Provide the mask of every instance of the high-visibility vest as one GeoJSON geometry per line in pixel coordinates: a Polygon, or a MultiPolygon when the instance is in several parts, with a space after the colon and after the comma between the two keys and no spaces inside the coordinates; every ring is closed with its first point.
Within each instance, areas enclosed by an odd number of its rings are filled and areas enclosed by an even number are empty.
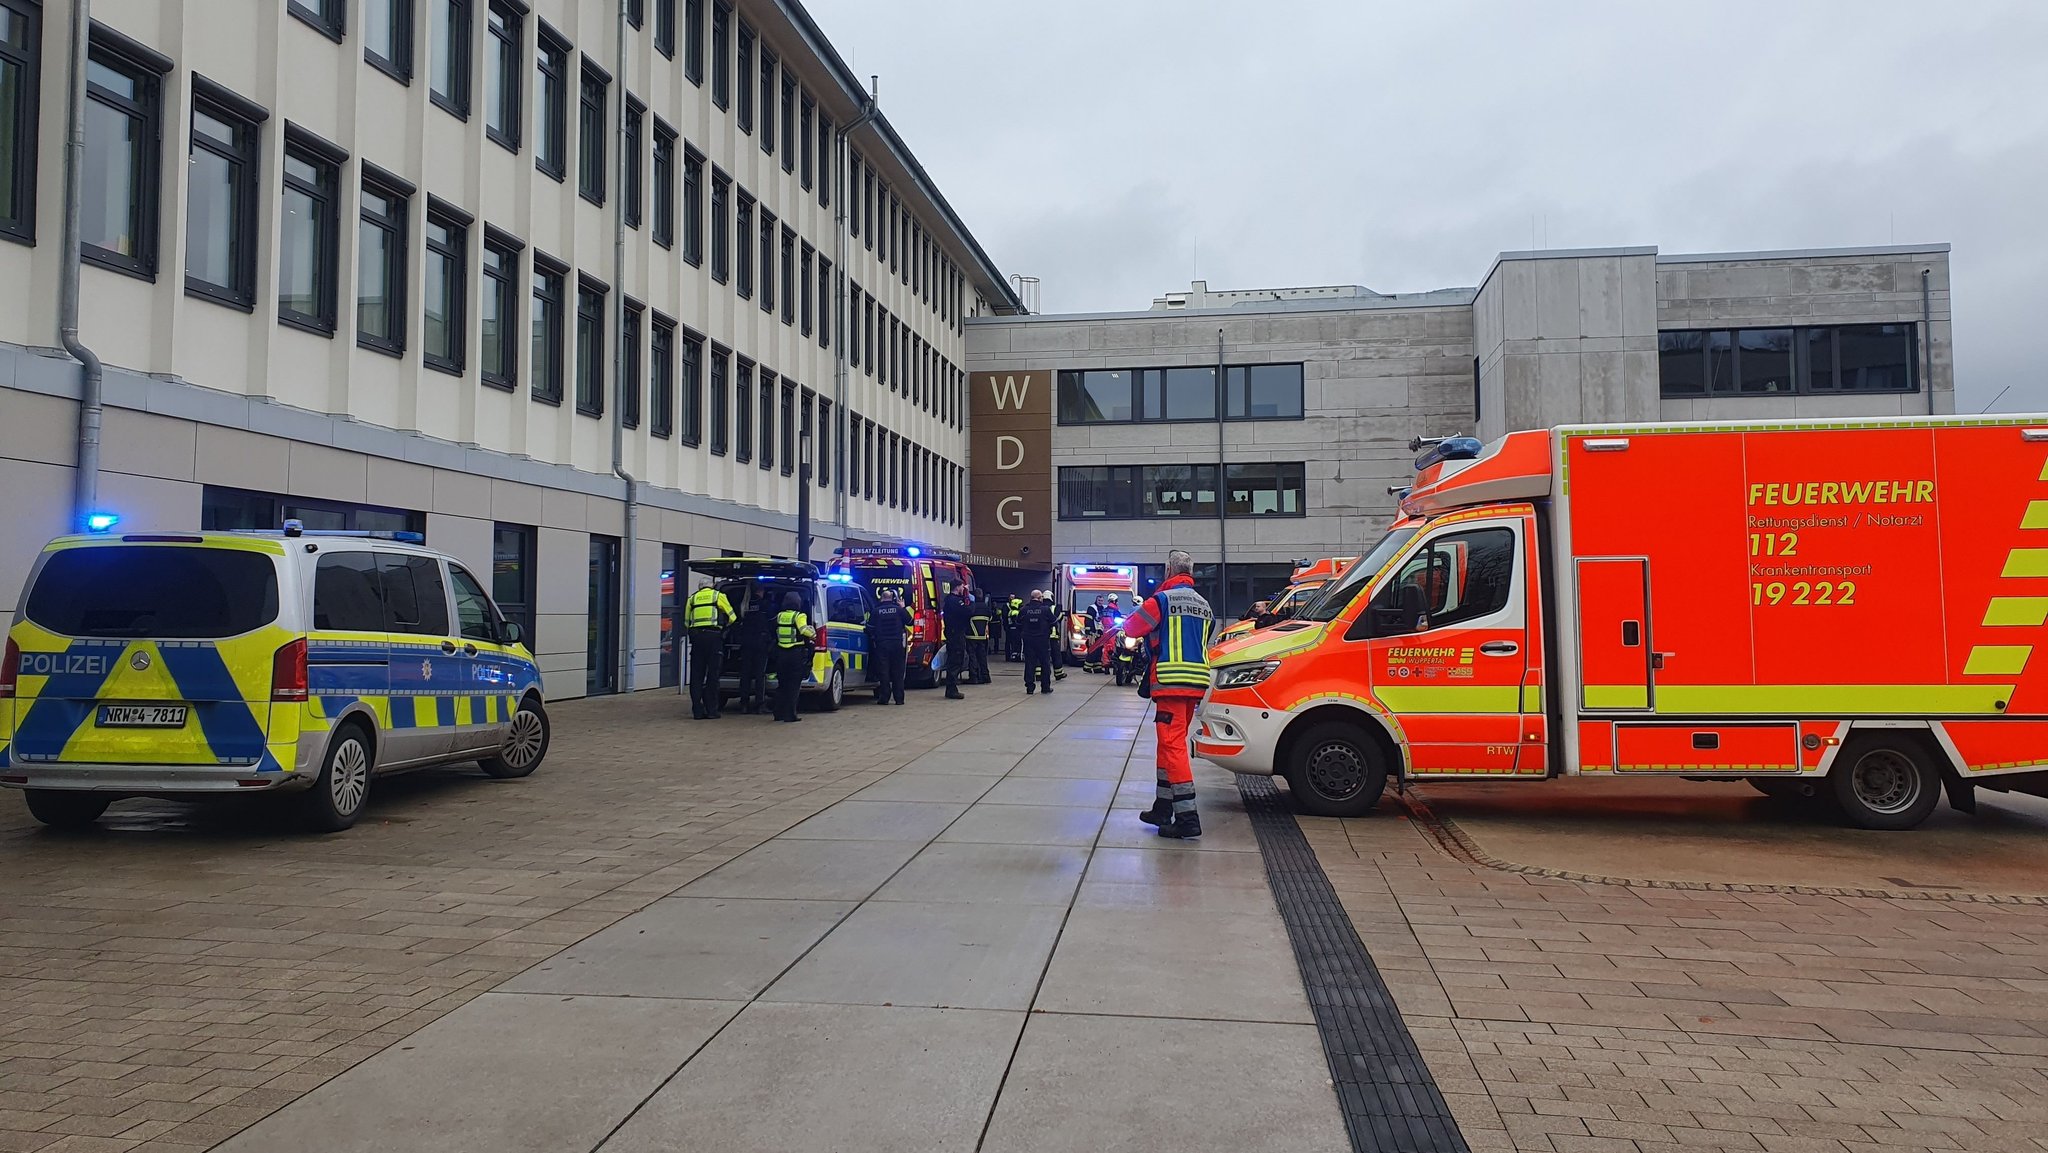
{"type": "Polygon", "coordinates": [[[1206,601],[1190,587],[1175,587],[1161,590],[1153,596],[1161,620],[1155,635],[1153,679],[1157,686],[1201,691],[1209,687],[1210,673],[1206,655],[1213,626],[1212,612],[1206,601]]]}
{"type": "Polygon", "coordinates": [[[714,587],[707,586],[696,591],[688,600],[687,627],[691,630],[722,627],[733,619],[735,614],[727,597],[714,587]]]}
{"type": "Polygon", "coordinates": [[[814,641],[816,634],[805,613],[795,610],[782,610],[777,617],[777,646],[785,650],[801,648],[814,641]]]}
{"type": "Polygon", "coordinates": [[[970,617],[968,635],[968,640],[983,641],[989,640],[991,618],[989,610],[986,606],[978,602],[970,617]]]}

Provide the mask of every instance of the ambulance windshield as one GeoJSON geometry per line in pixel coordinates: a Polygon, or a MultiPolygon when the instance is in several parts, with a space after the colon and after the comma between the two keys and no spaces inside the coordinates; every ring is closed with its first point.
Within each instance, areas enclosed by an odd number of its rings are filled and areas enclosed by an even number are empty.
{"type": "Polygon", "coordinates": [[[1419,529],[1419,524],[1396,528],[1387,533],[1369,553],[1349,567],[1341,577],[1325,586],[1312,601],[1303,607],[1296,619],[1311,621],[1330,621],[1340,615],[1366,583],[1412,539],[1419,529]]]}

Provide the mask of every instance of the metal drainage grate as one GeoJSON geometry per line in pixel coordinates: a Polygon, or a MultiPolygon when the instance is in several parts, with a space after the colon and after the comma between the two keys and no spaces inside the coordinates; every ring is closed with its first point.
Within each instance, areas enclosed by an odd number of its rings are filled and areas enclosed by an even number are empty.
{"type": "Polygon", "coordinates": [[[1236,779],[1264,858],[1269,883],[1289,935],[1354,1149],[1361,1153],[1470,1153],[1451,1113],[1403,1021],[1399,1009],[1281,794],[1268,777],[1241,775],[1236,779]]]}

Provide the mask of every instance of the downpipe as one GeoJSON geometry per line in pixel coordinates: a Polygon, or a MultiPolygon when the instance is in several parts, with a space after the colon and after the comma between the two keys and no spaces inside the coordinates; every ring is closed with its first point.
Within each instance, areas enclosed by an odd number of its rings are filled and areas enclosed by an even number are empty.
{"type": "Polygon", "coordinates": [[[73,531],[86,531],[89,517],[97,510],[103,410],[103,363],[79,337],[82,216],[82,174],[85,127],[85,92],[90,23],[89,0],[72,0],[70,28],[70,64],[67,109],[68,127],[64,159],[65,200],[59,310],[59,339],[64,350],[82,366],[74,474],[73,531]]]}
{"type": "Polygon", "coordinates": [[[616,67],[618,80],[614,134],[613,179],[614,271],[611,298],[611,327],[614,334],[614,390],[612,422],[612,472],[624,483],[624,530],[621,551],[622,593],[618,680],[621,695],[636,691],[636,618],[638,581],[637,554],[639,511],[639,481],[624,467],[624,418],[627,388],[637,386],[626,379],[625,282],[627,147],[625,120],[628,85],[628,0],[618,0],[616,16],[616,67]]]}

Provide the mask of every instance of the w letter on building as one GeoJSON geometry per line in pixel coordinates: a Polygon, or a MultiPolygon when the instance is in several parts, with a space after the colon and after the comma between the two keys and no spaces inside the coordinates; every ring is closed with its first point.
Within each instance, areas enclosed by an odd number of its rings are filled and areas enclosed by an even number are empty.
{"type": "Polygon", "coordinates": [[[998,379],[991,374],[988,379],[996,411],[1021,411],[1027,403],[1032,379],[1028,374],[1020,381],[1014,376],[1006,375],[998,379]]]}

